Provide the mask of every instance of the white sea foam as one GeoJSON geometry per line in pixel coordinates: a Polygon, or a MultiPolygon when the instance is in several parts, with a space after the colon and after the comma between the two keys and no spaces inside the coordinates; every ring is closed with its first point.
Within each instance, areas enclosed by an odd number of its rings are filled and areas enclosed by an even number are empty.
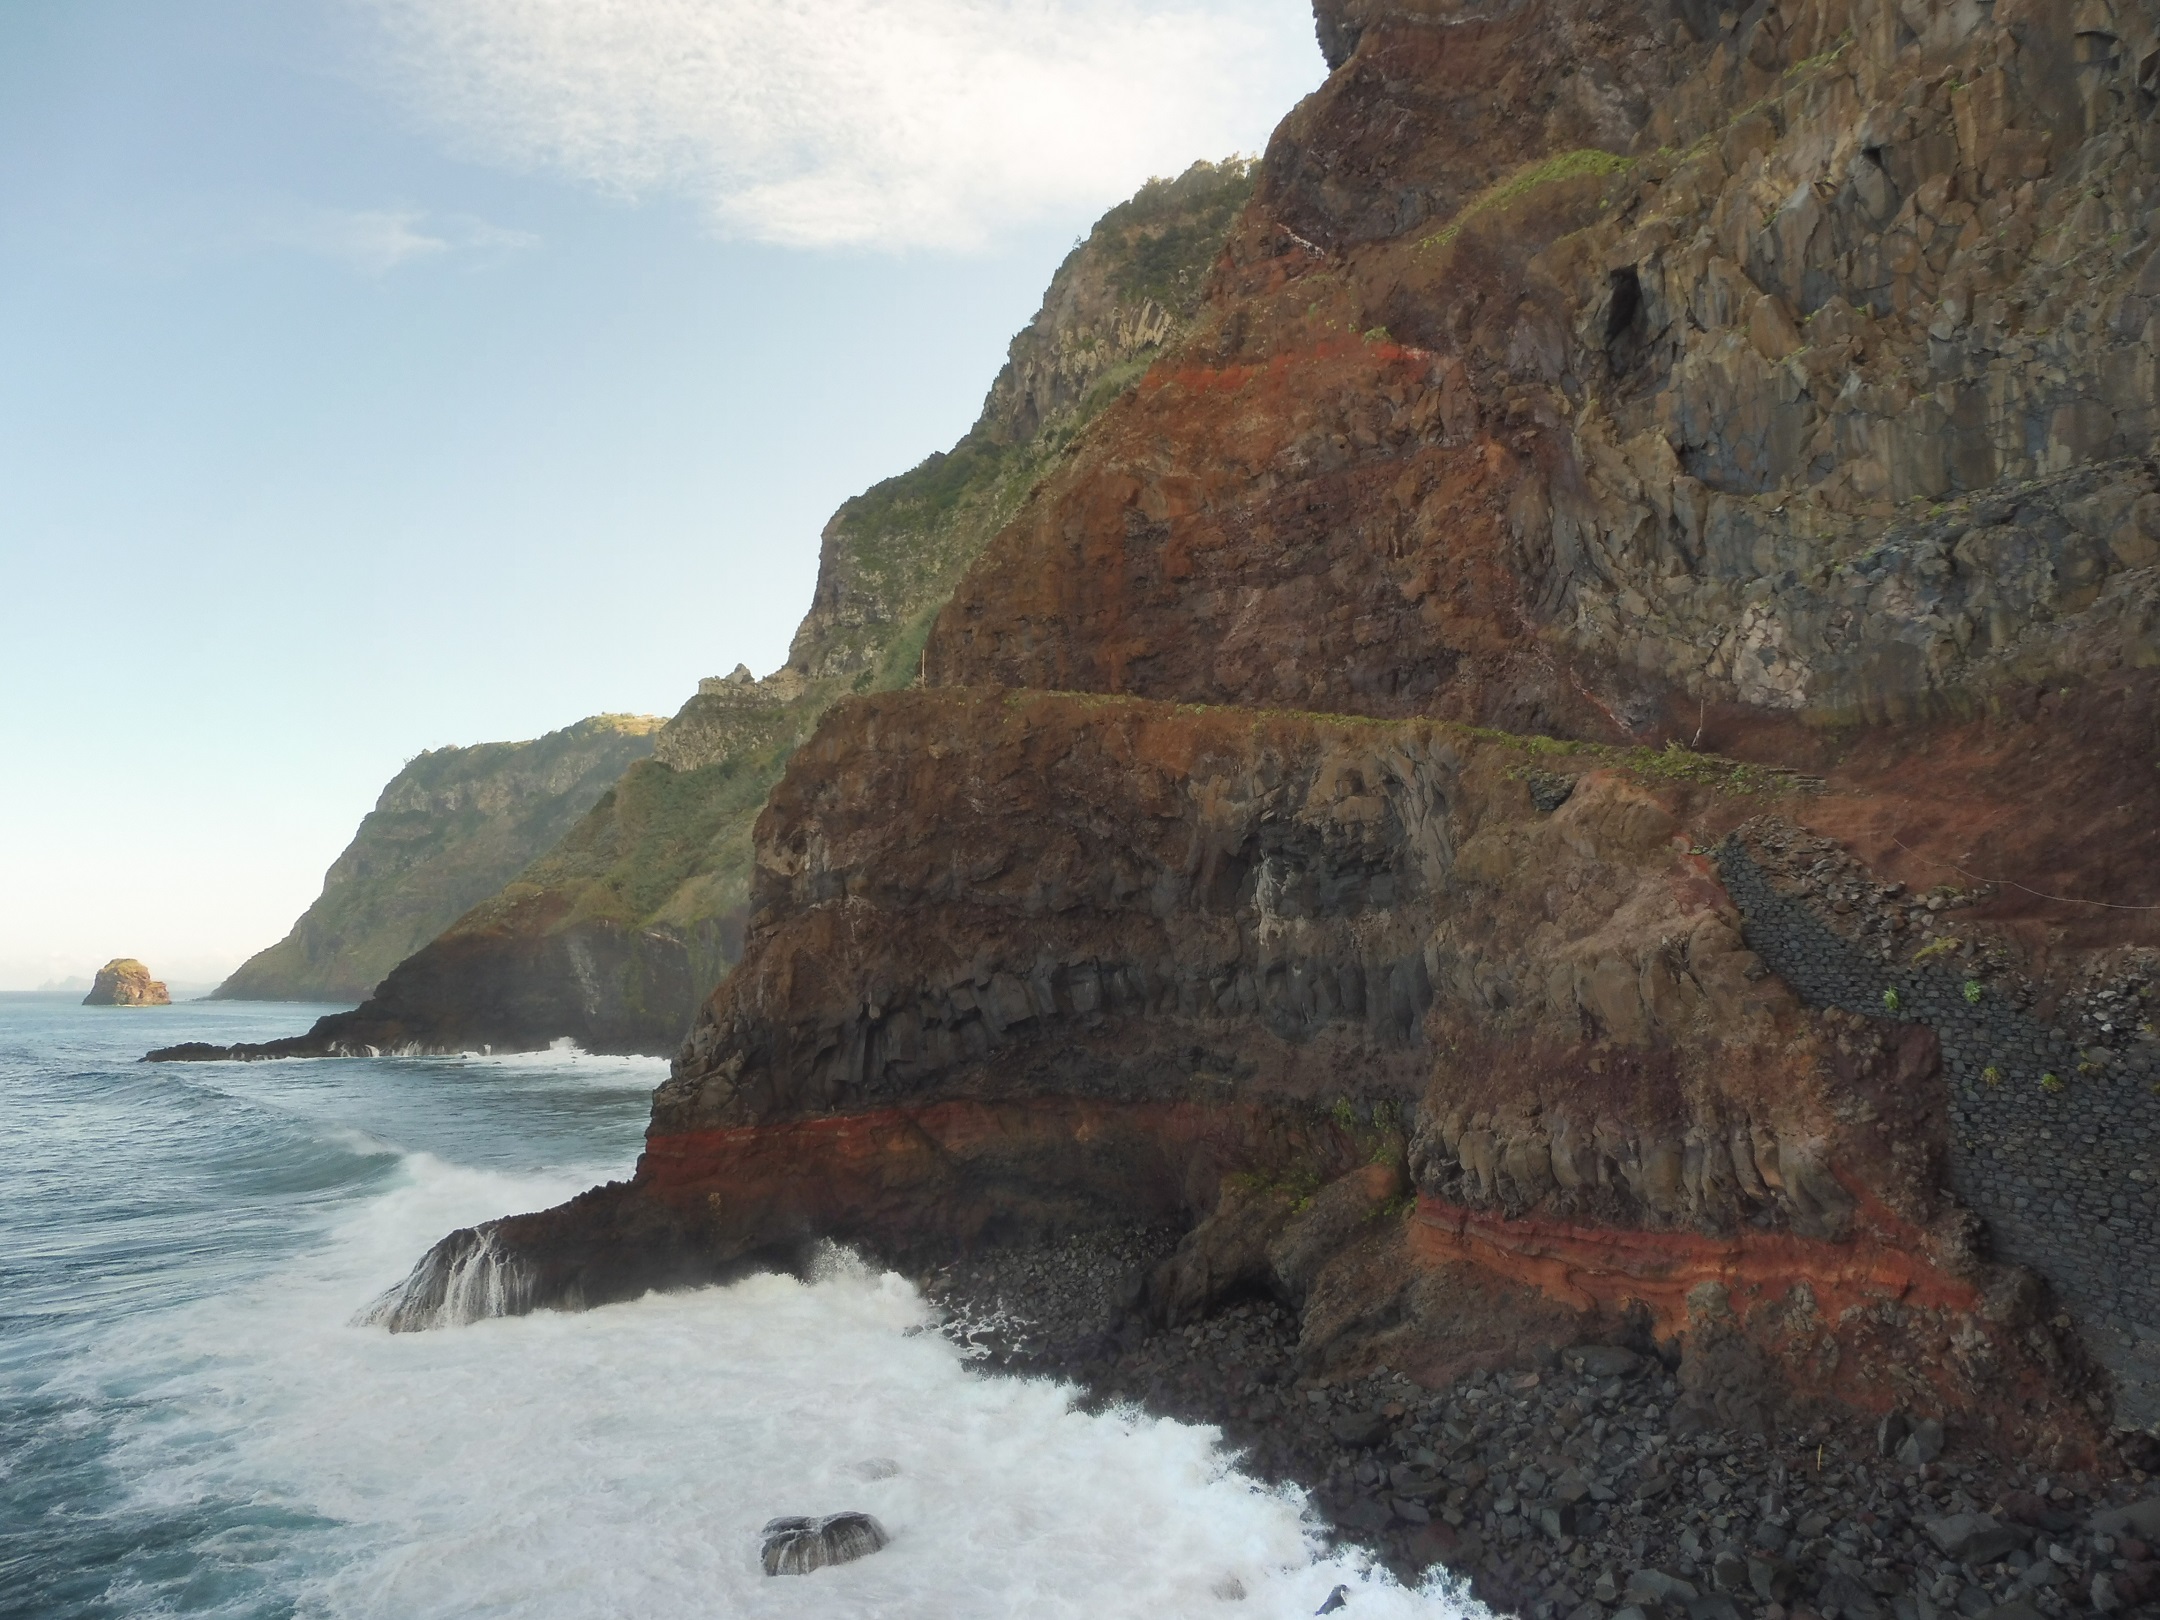
{"type": "Polygon", "coordinates": [[[467,1052],[445,1060],[472,1066],[514,1070],[523,1075],[559,1075],[587,1087],[632,1086],[649,1089],[669,1078],[670,1059],[645,1055],[608,1055],[587,1053],[570,1037],[559,1037],[544,1051],[493,1053],[467,1052]]]}
{"type": "Polygon", "coordinates": [[[1353,1620],[1468,1614],[1474,1605],[1438,1590],[1414,1594],[1318,1548],[1298,1497],[1261,1488],[1230,1469],[1211,1432],[1127,1413],[1087,1416],[1052,1384],[973,1375],[906,1284],[837,1255],[810,1284],[779,1276],[577,1314],[546,1313],[406,1336],[349,1324],[354,1312],[447,1229],[558,1199],[590,1180],[588,1171],[512,1177],[411,1155],[395,1188],[370,1198],[321,1245],[259,1285],[117,1333],[106,1351],[134,1369],[157,1368],[138,1420],[122,1429],[121,1460],[142,1507],[238,1499],[324,1527],[285,1540],[280,1583],[303,1614],[329,1616],[710,1617],[1153,1617],[1310,1615],[1337,1582],[1351,1586],[1353,1620]],[[757,1531],[769,1517],[870,1511],[894,1537],[876,1556],[795,1578],[761,1574],[757,1531]]]}

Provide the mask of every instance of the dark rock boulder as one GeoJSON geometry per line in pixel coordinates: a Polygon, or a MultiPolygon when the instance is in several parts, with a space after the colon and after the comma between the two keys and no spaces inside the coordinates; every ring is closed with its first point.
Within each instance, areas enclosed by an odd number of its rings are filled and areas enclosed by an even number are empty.
{"type": "Polygon", "coordinates": [[[762,1528],[762,1563],[766,1575],[805,1574],[822,1567],[852,1561],[883,1549],[891,1539],[875,1518],[865,1513],[849,1511],[822,1517],[791,1516],[772,1519],[762,1528]]]}

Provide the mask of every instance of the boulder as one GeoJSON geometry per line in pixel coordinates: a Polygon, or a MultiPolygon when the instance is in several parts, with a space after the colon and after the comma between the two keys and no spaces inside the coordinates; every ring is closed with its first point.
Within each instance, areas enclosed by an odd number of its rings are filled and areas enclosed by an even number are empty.
{"type": "Polygon", "coordinates": [[[1943,1425],[1937,1420],[1921,1420],[1914,1423],[1896,1450],[1897,1460],[1907,1468],[1916,1469],[1936,1460],[1942,1455],[1945,1439],[1943,1425]]]}
{"type": "Polygon", "coordinates": [[[1391,1429],[1387,1418],[1376,1410],[1348,1414],[1335,1420],[1331,1426],[1331,1432],[1338,1443],[1346,1447],[1365,1448],[1380,1445],[1387,1437],[1391,1429]]]}
{"type": "Polygon", "coordinates": [[[2130,1534],[2148,1542],[2160,1538],[2160,1498],[2150,1498],[2118,1508],[2101,1509],[2092,1515],[2091,1524],[2095,1533],[2118,1536],[2130,1534]]]}
{"type": "Polygon", "coordinates": [[[132,958],[115,958],[98,971],[91,991],[85,996],[82,1004],[86,1006],[149,1006],[170,1004],[170,996],[165,984],[154,979],[144,964],[132,958]]]}
{"type": "Polygon", "coordinates": [[[1946,1557],[1963,1563],[1980,1564],[1990,1562],[2025,1544],[2030,1538],[2030,1532],[2020,1527],[2003,1525],[1989,1515],[1972,1513],[1952,1515],[1926,1522],[1924,1529],[1946,1557]]]}
{"type": "Polygon", "coordinates": [[[1662,1605],[1679,1609],[1699,1598],[1703,1594],[1690,1582],[1654,1569],[1644,1569],[1634,1572],[1630,1577],[1623,1596],[1626,1603],[1647,1609],[1662,1605]]]}
{"type": "Polygon", "coordinates": [[[761,1533],[763,1569],[767,1575],[806,1574],[824,1566],[852,1561],[880,1550],[891,1540],[879,1522],[869,1514],[849,1511],[822,1517],[780,1517],[767,1522],[761,1533]]]}
{"type": "Polygon", "coordinates": [[[1563,1351],[1562,1359],[1572,1370],[1582,1375],[1603,1379],[1630,1377],[1642,1367],[1642,1357],[1622,1347],[1595,1345],[1577,1345],[1563,1351]]]}

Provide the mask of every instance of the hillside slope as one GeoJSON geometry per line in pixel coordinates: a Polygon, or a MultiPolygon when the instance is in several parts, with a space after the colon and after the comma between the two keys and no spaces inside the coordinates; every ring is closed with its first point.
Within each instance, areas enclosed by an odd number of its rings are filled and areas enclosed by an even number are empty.
{"type": "Polygon", "coordinates": [[[326,873],[322,893],[280,942],[254,955],[212,993],[215,999],[357,1001],[368,995],[390,969],[562,838],[627,768],[650,754],[662,721],[647,716],[600,715],[534,740],[434,749],[417,755],[388,783],[351,842],[326,873]]]}
{"type": "Polygon", "coordinates": [[[976,424],[956,446],[844,503],[822,531],[818,587],[781,670],[755,681],[746,670],[708,681],[658,735],[652,758],[633,767],[559,844],[398,966],[363,1007],[325,1022],[301,1045],[311,1050],[539,1047],[566,1036],[595,1051],[673,1052],[700,1003],[736,956],[748,912],[752,823],[791,752],[838,696],[912,684],[930,624],[958,577],[1076,437],[1190,322],[1226,233],[1252,190],[1250,165],[1198,163],[1174,180],[1156,180],[1103,217],[1056,271],[1037,317],[1015,338],[976,424]]]}

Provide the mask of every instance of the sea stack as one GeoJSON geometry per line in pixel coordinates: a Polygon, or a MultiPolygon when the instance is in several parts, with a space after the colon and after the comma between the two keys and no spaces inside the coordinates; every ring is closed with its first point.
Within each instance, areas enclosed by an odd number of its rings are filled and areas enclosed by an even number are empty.
{"type": "Polygon", "coordinates": [[[87,1006],[148,1006],[169,1005],[171,999],[165,983],[154,979],[144,964],[132,958],[115,958],[98,971],[92,988],[82,1003],[87,1006]]]}

